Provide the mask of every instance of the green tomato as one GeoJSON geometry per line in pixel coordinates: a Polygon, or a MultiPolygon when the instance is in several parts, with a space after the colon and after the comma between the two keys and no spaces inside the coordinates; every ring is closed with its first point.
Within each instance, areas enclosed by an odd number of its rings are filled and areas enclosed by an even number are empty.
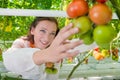
{"type": "Polygon", "coordinates": [[[87,36],[83,39],[83,43],[87,45],[89,45],[93,43],[94,41],[92,37],[91,36],[87,36]]]}
{"type": "Polygon", "coordinates": [[[110,57],[110,52],[108,50],[104,49],[101,51],[101,54],[105,57],[110,57]]]}
{"type": "Polygon", "coordinates": [[[89,45],[93,43],[94,41],[92,31],[94,30],[89,30],[88,32],[84,34],[82,39],[84,44],[89,45]]]}
{"type": "Polygon", "coordinates": [[[52,68],[50,68],[46,67],[45,70],[46,73],[48,74],[52,74],[52,68]]]}
{"type": "Polygon", "coordinates": [[[52,68],[53,73],[51,74],[57,74],[58,71],[57,68],[52,68]]]}
{"type": "Polygon", "coordinates": [[[119,60],[119,57],[114,55],[112,55],[112,60],[117,61],[119,60]]]}
{"type": "Polygon", "coordinates": [[[73,21],[74,27],[79,27],[79,31],[80,29],[79,33],[80,35],[85,33],[89,30],[90,30],[92,26],[92,22],[90,21],[89,17],[85,16],[80,16],[82,17],[79,17],[73,20],[75,21],[73,21]]]}
{"type": "Polygon", "coordinates": [[[117,35],[117,33],[113,27],[109,25],[100,25],[96,26],[96,27],[93,32],[93,37],[95,42],[102,48],[109,48],[110,44],[110,43],[117,35]]]}
{"type": "Polygon", "coordinates": [[[50,68],[46,67],[45,70],[46,73],[49,74],[56,74],[58,72],[57,68],[50,68]]]}
{"type": "Polygon", "coordinates": [[[93,35],[93,28],[92,28],[84,34],[80,35],[79,36],[80,39],[82,39],[84,44],[89,45],[93,43],[94,42],[93,35]]]}
{"type": "Polygon", "coordinates": [[[110,49],[110,43],[107,42],[107,43],[96,42],[97,45],[102,49],[110,49]]]}

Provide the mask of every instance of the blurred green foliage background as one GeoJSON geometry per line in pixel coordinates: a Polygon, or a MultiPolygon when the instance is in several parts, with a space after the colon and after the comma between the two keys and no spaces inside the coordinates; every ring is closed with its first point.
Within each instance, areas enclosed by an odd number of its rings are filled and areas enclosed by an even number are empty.
{"type": "MultiPolygon", "coordinates": [[[[34,16],[28,16],[30,17],[22,16],[0,16],[0,41],[3,41],[2,43],[5,45],[0,47],[3,49],[4,48],[8,48],[10,45],[4,41],[11,41],[12,41],[21,36],[22,35],[26,35],[30,24],[34,18],[34,16]]],[[[13,8],[18,9],[29,9],[44,10],[62,10],[64,3],[64,1],[62,0],[0,0],[0,8],[6,8],[15,9],[13,8]]],[[[57,17],[59,24],[59,26],[60,28],[64,26],[65,18],[59,17],[58,19],[57,17]]],[[[71,0],[67,0],[69,1],[71,0]]]]}
{"type": "MultiPolygon", "coordinates": [[[[21,36],[26,35],[30,24],[34,18],[34,16],[24,17],[26,16],[0,16],[0,47],[3,51],[4,50],[10,47],[11,45],[11,43],[5,41],[12,41],[21,36]]],[[[0,8],[4,8],[17,9],[29,9],[46,10],[64,10],[67,4],[71,1],[73,0],[0,0],[0,8]]],[[[108,0],[107,4],[111,7],[114,12],[117,13],[119,19],[112,20],[111,23],[114,24],[114,27],[115,25],[119,33],[120,27],[120,0],[108,0]]],[[[59,23],[59,28],[62,28],[65,24],[65,22],[66,18],[60,17],[57,18],[59,23]]],[[[87,0],[89,4],[89,6],[94,5],[92,4],[96,1],[94,0],[87,0]]]]}

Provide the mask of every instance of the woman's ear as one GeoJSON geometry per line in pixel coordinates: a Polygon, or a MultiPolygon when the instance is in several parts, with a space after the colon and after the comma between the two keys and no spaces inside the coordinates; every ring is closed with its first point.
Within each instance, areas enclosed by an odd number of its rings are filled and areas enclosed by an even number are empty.
{"type": "Polygon", "coordinates": [[[32,35],[34,35],[35,28],[33,27],[32,27],[30,32],[31,32],[32,35]]]}

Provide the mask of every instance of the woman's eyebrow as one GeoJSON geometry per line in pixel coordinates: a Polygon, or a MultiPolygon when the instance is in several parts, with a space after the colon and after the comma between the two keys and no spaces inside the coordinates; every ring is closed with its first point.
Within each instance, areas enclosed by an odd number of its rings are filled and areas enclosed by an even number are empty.
{"type": "MultiPolygon", "coordinates": [[[[47,28],[44,27],[40,28],[48,31],[47,28]]],[[[55,30],[50,33],[56,33],[56,30],[55,30]]]]}

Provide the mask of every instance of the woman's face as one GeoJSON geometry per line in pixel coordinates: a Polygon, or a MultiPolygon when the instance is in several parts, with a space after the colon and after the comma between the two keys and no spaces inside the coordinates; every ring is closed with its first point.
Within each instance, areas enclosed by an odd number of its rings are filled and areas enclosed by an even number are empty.
{"type": "Polygon", "coordinates": [[[57,29],[57,25],[53,22],[46,20],[42,21],[40,21],[35,28],[32,28],[31,33],[33,36],[34,34],[34,41],[35,47],[42,49],[43,49],[49,46],[55,37],[57,29]]]}

